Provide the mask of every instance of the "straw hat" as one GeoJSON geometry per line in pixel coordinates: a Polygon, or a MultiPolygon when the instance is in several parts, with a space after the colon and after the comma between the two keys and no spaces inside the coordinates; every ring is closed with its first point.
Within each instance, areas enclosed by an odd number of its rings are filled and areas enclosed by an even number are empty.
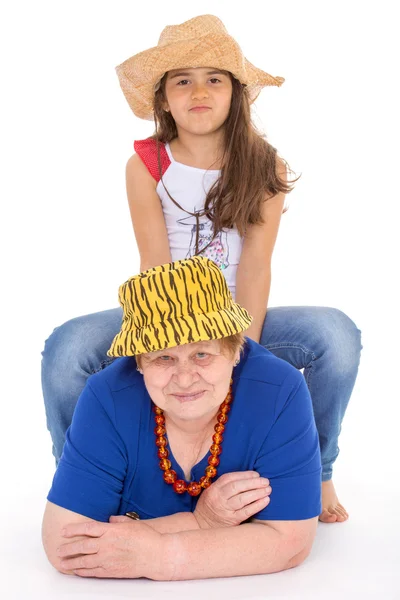
{"type": "Polygon", "coordinates": [[[241,83],[247,86],[250,103],[254,102],[264,86],[280,86],[285,80],[281,77],[274,77],[252,65],[244,56],[238,44],[228,33],[220,19],[212,15],[203,15],[191,19],[179,25],[166,26],[162,32],[157,46],[139,53],[128,59],[116,68],[122,90],[135,116],[149,120],[153,120],[153,101],[156,85],[167,71],[179,68],[213,67],[222,70],[230,71],[241,83]]]}
{"type": "Polygon", "coordinates": [[[123,309],[123,319],[120,332],[116,335],[108,352],[108,356],[132,356],[194,342],[218,339],[244,331],[250,326],[252,318],[247,311],[234,301],[228,288],[225,278],[215,263],[209,259],[201,256],[194,256],[188,259],[180,260],[150,269],[131,278],[119,287],[119,301],[123,309]]]}

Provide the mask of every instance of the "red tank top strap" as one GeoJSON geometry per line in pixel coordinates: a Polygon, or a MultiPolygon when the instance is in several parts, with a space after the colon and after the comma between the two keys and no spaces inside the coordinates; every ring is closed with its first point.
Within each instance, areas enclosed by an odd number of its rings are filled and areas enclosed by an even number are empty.
{"type": "MultiPolygon", "coordinates": [[[[138,154],[152,176],[158,183],[160,180],[160,176],[157,155],[157,143],[155,139],[151,138],[145,138],[147,139],[134,141],[134,151],[138,154]]],[[[164,144],[160,142],[159,147],[160,150],[161,174],[163,176],[171,163],[164,144]]]]}

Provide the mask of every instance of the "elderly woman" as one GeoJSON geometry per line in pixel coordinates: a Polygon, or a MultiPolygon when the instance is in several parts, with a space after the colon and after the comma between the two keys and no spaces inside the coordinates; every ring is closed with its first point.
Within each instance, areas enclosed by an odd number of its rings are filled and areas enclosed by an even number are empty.
{"type": "Polygon", "coordinates": [[[321,460],[311,401],[303,376],[294,368],[242,334],[252,321],[247,311],[233,301],[221,271],[211,260],[197,256],[151,269],[132,278],[120,287],[119,297],[124,314],[122,326],[108,353],[119,358],[104,370],[92,376],[79,399],[48,497],[43,523],[43,543],[50,563],[62,573],[93,577],[146,578],[157,580],[175,580],[271,573],[299,565],[311,551],[321,507],[321,460]]]}

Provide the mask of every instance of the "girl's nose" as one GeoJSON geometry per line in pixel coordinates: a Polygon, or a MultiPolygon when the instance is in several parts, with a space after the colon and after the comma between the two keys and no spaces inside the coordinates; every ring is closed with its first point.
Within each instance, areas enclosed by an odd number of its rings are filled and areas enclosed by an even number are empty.
{"type": "Polygon", "coordinates": [[[208,92],[206,88],[203,84],[196,84],[194,88],[192,94],[192,99],[200,99],[207,98],[208,96],[208,92]]]}

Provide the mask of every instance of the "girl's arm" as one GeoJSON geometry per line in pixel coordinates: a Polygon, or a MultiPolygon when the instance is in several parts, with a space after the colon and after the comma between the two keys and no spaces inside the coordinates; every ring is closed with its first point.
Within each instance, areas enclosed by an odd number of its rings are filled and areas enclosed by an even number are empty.
{"type": "Polygon", "coordinates": [[[157,183],[151,175],[139,156],[135,154],[127,161],[126,172],[126,185],[129,207],[136,240],[140,255],[140,270],[143,271],[153,267],[171,262],[171,256],[166,226],[160,199],[156,191],[157,183]]]}
{"type": "MultiPolygon", "coordinates": [[[[245,332],[247,337],[259,342],[268,304],[271,280],[271,259],[277,236],[285,200],[285,194],[280,193],[264,203],[262,209],[263,224],[249,226],[244,239],[242,252],[236,275],[236,300],[240,305],[244,306],[253,317],[253,322],[249,329],[245,332]]],[[[280,160],[277,164],[277,171],[282,179],[287,179],[286,167],[280,160]]]]}

